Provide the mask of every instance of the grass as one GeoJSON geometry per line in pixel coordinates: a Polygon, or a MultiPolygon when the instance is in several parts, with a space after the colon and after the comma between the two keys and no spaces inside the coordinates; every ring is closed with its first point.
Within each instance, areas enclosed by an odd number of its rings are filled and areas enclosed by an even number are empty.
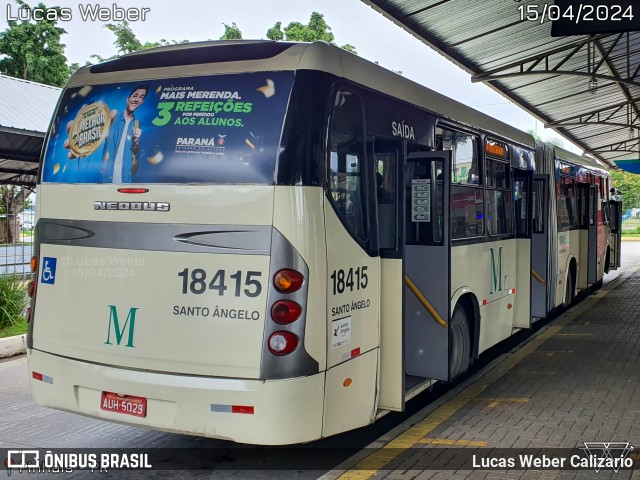
{"type": "Polygon", "coordinates": [[[20,318],[13,324],[7,327],[0,330],[0,338],[2,338],[25,334],[27,331],[28,324],[24,318],[20,318]]]}
{"type": "Polygon", "coordinates": [[[11,336],[26,332],[26,321],[24,320],[23,313],[28,303],[25,285],[17,276],[0,276],[0,337],[11,336]]]}

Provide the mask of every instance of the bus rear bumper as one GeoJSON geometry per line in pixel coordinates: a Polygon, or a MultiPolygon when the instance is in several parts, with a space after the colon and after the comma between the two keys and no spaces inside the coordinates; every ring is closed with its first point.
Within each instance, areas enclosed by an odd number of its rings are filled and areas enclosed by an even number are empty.
{"type": "Polygon", "coordinates": [[[58,356],[33,349],[28,351],[29,375],[33,398],[37,404],[110,421],[174,432],[231,440],[237,442],[268,445],[281,445],[312,441],[321,437],[325,376],[324,372],[311,376],[285,380],[265,381],[244,379],[196,377],[138,371],[89,363],[58,356]],[[101,410],[102,391],[147,398],[147,409],[145,418],[101,410]]]}

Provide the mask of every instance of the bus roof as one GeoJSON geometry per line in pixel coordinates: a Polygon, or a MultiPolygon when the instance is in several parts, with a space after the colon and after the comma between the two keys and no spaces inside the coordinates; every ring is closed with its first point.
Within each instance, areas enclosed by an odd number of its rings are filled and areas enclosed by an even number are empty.
{"type": "Polygon", "coordinates": [[[577,155],[560,147],[554,146],[555,154],[556,158],[560,159],[573,164],[582,166],[587,167],[592,170],[597,171],[602,174],[607,174],[608,170],[606,168],[602,163],[597,160],[587,156],[583,155],[577,155]]]}
{"type": "Polygon", "coordinates": [[[179,44],[159,47],[129,54],[108,62],[79,69],[70,79],[67,86],[95,85],[116,82],[189,76],[273,70],[315,70],[327,72],[353,81],[362,85],[432,111],[442,116],[470,126],[479,126],[498,136],[533,149],[535,145],[533,138],[528,134],[452,99],[342,49],[323,42],[303,43],[279,42],[255,40],[236,41],[214,41],[179,44]]]}

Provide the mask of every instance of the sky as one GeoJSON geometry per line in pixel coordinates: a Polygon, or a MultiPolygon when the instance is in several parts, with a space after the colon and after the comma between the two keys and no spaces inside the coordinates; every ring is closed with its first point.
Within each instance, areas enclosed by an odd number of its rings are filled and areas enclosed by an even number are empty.
{"type": "MultiPolygon", "coordinates": [[[[129,22],[140,41],[156,41],[161,39],[198,41],[219,39],[224,31],[223,23],[230,24],[235,21],[245,39],[266,38],[266,31],[279,20],[284,26],[293,21],[307,23],[313,10],[322,13],[335,36],[337,45],[349,43],[355,46],[359,55],[390,69],[402,71],[404,76],[525,131],[532,129],[545,140],[560,136],[534,118],[485,85],[472,83],[469,74],[359,0],[179,0],[117,0],[117,6],[128,9],[148,9],[145,20],[129,22]]],[[[63,38],[69,63],[77,62],[83,64],[95,53],[107,58],[117,53],[113,45],[114,35],[103,26],[109,21],[83,20],[79,6],[96,5],[100,2],[73,2],[69,0],[41,0],[48,6],[56,5],[70,8],[71,19],[59,23],[68,32],[63,38]]],[[[17,7],[12,1],[2,0],[0,15],[0,32],[6,28],[8,15],[17,16],[17,7]]],[[[579,153],[579,149],[563,139],[564,147],[579,153]]],[[[101,6],[110,7],[115,3],[111,0],[103,2],[101,6]]],[[[35,6],[36,0],[27,0],[30,5],[35,6]]]]}

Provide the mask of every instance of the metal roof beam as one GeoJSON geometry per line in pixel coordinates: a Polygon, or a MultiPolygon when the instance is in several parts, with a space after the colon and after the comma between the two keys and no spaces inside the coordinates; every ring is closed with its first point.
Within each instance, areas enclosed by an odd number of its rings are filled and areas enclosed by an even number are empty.
{"type": "MultiPolygon", "coordinates": [[[[603,52],[601,46],[598,41],[594,40],[601,54],[601,59],[599,63],[595,66],[592,73],[595,74],[606,60],[608,63],[608,58],[611,52],[615,47],[624,34],[625,33],[620,33],[617,37],[612,43],[606,52],[603,52]]],[[[628,42],[628,35],[627,40],[628,42]]]]}
{"type": "Polygon", "coordinates": [[[636,147],[640,144],[640,137],[632,140],[627,140],[616,142],[606,145],[604,145],[585,150],[585,152],[592,153],[596,152],[601,153],[616,151],[636,151],[631,148],[636,147]]]}
{"type": "Polygon", "coordinates": [[[450,2],[452,0],[441,0],[441,1],[434,4],[417,10],[413,12],[407,14],[398,18],[404,19],[415,15],[439,6],[446,3],[450,2]]]}
{"type": "MultiPolygon", "coordinates": [[[[21,175],[17,175],[8,179],[0,180],[0,185],[16,185],[26,187],[36,187],[35,177],[30,175],[28,176],[21,175]]],[[[33,190],[33,188],[30,189],[33,190]]]]}
{"type": "MultiPolygon", "coordinates": [[[[608,56],[610,50],[605,53],[602,46],[598,40],[594,40],[595,45],[602,56],[607,68],[612,75],[621,78],[621,75],[611,63],[608,56]]],[[[636,120],[640,114],[640,112],[635,104],[634,99],[629,90],[625,82],[618,82],[618,87],[621,91],[621,92],[630,103],[631,107],[635,113],[636,120]]],[[[630,75],[630,66],[629,62],[630,48],[629,41],[630,43],[630,36],[627,31],[626,37],[627,43],[626,47],[627,53],[627,75],[630,75]]],[[[628,126],[631,127],[635,121],[629,116],[629,122],[628,126]]],[[[626,80],[633,80],[630,76],[626,80]]]]}
{"type": "Polygon", "coordinates": [[[572,122],[577,119],[579,123],[588,123],[591,118],[612,110],[614,111],[603,121],[607,122],[615,113],[619,112],[622,108],[640,100],[628,100],[630,101],[623,102],[598,109],[588,111],[573,116],[560,119],[551,122],[545,123],[544,127],[551,128],[557,126],[568,124],[573,124],[567,122],[572,122]],[[587,117],[584,121],[581,119],[587,117]]]}
{"type": "Polygon", "coordinates": [[[640,81],[636,81],[631,79],[626,79],[611,75],[594,74],[586,72],[568,71],[562,71],[545,68],[544,70],[528,71],[521,70],[514,72],[498,74],[481,74],[472,76],[472,83],[484,82],[519,76],[532,75],[558,75],[577,76],[589,78],[595,78],[605,80],[620,84],[624,84],[634,86],[640,88],[640,81]]]}
{"type": "Polygon", "coordinates": [[[8,173],[22,175],[33,175],[37,174],[37,166],[36,168],[35,166],[33,170],[26,170],[11,168],[5,168],[0,166],[0,174],[4,173],[8,173]]]}
{"type": "Polygon", "coordinates": [[[21,161],[27,163],[32,163],[39,164],[39,158],[37,157],[22,155],[6,151],[0,151],[0,161],[6,160],[21,161]]]}
{"type": "Polygon", "coordinates": [[[571,126],[580,126],[593,125],[614,126],[616,127],[633,129],[640,131],[640,126],[636,125],[629,125],[625,123],[614,122],[600,121],[595,121],[591,122],[587,121],[582,122],[576,121],[574,122],[568,122],[556,126],[564,126],[562,127],[571,126]]]}
{"type": "Polygon", "coordinates": [[[473,82],[477,82],[484,81],[485,77],[489,76],[493,76],[502,72],[518,67],[522,70],[526,64],[544,59],[556,54],[569,51],[569,52],[559,63],[556,67],[560,66],[563,64],[584,46],[589,44],[592,39],[598,40],[612,36],[609,34],[600,34],[590,38],[572,43],[564,46],[549,50],[539,54],[489,70],[486,72],[477,74],[472,77],[473,82]]]}

